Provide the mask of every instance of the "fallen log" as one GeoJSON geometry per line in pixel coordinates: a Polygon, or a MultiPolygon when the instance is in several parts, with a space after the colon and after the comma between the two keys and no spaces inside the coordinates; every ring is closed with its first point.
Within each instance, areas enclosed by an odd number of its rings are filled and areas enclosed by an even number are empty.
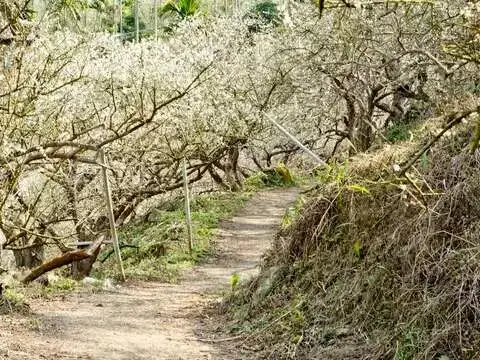
{"type": "Polygon", "coordinates": [[[96,241],[86,250],[78,250],[67,252],[47,262],[40,265],[31,271],[22,281],[22,283],[27,284],[31,282],[46,273],[57,268],[67,265],[73,262],[87,259],[97,254],[103,242],[104,238],[103,236],[96,241]]]}

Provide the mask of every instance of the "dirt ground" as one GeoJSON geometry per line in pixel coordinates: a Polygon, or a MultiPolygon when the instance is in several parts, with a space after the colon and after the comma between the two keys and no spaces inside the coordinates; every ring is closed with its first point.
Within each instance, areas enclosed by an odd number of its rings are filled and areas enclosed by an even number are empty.
{"type": "Polygon", "coordinates": [[[218,255],[207,262],[185,273],[180,284],[169,284],[150,282],[128,282],[114,291],[91,294],[80,292],[53,301],[37,300],[30,303],[34,315],[28,317],[16,316],[0,316],[0,358],[13,360],[78,359],[139,360],[165,359],[172,360],[230,359],[234,357],[234,349],[219,348],[216,344],[201,339],[201,321],[206,304],[220,299],[221,290],[229,286],[231,275],[237,272],[242,280],[255,273],[260,257],[269,246],[280,220],[286,209],[296,198],[297,190],[291,189],[267,191],[255,195],[237,216],[221,224],[217,238],[218,255]]]}

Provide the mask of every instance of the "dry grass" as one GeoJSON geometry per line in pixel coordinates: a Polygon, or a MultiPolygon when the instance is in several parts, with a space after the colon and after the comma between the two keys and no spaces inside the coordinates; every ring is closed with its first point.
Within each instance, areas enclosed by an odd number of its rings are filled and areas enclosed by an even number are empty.
{"type": "Polygon", "coordinates": [[[480,353],[480,152],[470,153],[468,149],[470,134],[465,128],[463,133],[457,133],[454,140],[447,138],[433,148],[425,158],[416,165],[408,179],[396,177],[389,169],[392,163],[399,161],[412,151],[411,144],[395,147],[353,161],[343,175],[321,186],[317,196],[312,198],[294,224],[279,234],[276,244],[266,259],[262,275],[232,301],[244,314],[236,322],[256,327],[261,319],[267,323],[302,300],[297,319],[286,320],[272,326],[262,338],[269,345],[263,349],[261,358],[337,359],[440,359],[479,359],[480,353]]]}

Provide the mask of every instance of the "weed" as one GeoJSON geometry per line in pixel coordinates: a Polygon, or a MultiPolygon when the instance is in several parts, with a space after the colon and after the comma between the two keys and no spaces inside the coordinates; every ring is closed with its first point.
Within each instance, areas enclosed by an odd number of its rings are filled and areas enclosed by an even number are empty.
{"type": "Polygon", "coordinates": [[[7,301],[13,306],[18,306],[16,305],[22,306],[25,302],[25,296],[21,293],[13,289],[9,288],[4,291],[2,298],[7,301]]]}
{"type": "Polygon", "coordinates": [[[281,221],[281,227],[284,229],[288,228],[291,224],[293,224],[301,212],[305,203],[305,197],[301,196],[299,196],[293,206],[289,207],[286,209],[281,221]]]}
{"type": "Polygon", "coordinates": [[[75,280],[68,278],[60,278],[48,285],[45,289],[49,292],[62,292],[74,290],[78,285],[78,284],[75,280]]]}
{"type": "Polygon", "coordinates": [[[235,291],[238,285],[240,278],[240,276],[236,273],[235,273],[231,276],[230,280],[231,288],[232,292],[235,291]]]}
{"type": "Polygon", "coordinates": [[[272,169],[268,169],[261,171],[249,176],[245,181],[244,184],[245,189],[252,191],[258,189],[272,187],[284,187],[295,186],[299,178],[293,173],[291,169],[284,164],[280,162],[272,169]]]}
{"type": "Polygon", "coordinates": [[[414,328],[410,328],[405,332],[401,338],[397,343],[397,347],[395,355],[393,360],[409,360],[413,359],[416,354],[420,351],[421,347],[421,343],[422,335],[420,330],[414,328]]]}
{"type": "Polygon", "coordinates": [[[361,242],[362,241],[356,240],[353,245],[353,251],[355,256],[360,259],[363,258],[363,246],[361,242]]]}
{"type": "Polygon", "coordinates": [[[24,294],[15,290],[16,289],[8,288],[3,290],[2,298],[1,296],[0,301],[0,314],[4,314],[14,312],[28,312],[29,308],[27,303],[26,303],[24,294]]]}
{"type": "Polygon", "coordinates": [[[330,166],[316,169],[314,173],[315,180],[319,184],[326,184],[331,183],[340,184],[344,182],[347,176],[347,171],[348,161],[339,164],[335,163],[330,164],[330,166]]]}
{"type": "Polygon", "coordinates": [[[411,130],[411,124],[400,122],[401,123],[396,123],[389,128],[388,129],[386,135],[386,139],[393,143],[410,139],[412,135],[411,130]]]}

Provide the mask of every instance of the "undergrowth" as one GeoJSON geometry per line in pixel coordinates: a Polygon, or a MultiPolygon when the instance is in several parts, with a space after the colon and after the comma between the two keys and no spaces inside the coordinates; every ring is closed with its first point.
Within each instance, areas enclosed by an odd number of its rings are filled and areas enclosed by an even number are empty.
{"type": "Polygon", "coordinates": [[[29,308],[25,300],[25,296],[20,292],[10,288],[4,288],[2,291],[2,295],[0,298],[0,314],[6,314],[16,312],[25,313],[29,312],[29,308]]]}
{"type": "MultiPolygon", "coordinates": [[[[185,223],[184,207],[183,198],[174,199],[158,207],[149,215],[147,220],[121,229],[119,237],[126,276],[131,279],[158,280],[175,282],[182,270],[190,267],[201,260],[212,252],[212,240],[220,220],[233,216],[251,196],[251,192],[226,192],[200,195],[193,197],[191,204],[191,213],[194,245],[191,253],[189,249],[187,231],[185,223]]],[[[96,266],[93,273],[95,277],[115,277],[118,273],[114,257],[111,251],[100,254],[100,264],[96,266]]]]}
{"type": "Polygon", "coordinates": [[[406,177],[397,176],[391,167],[413,150],[410,143],[403,147],[387,147],[378,153],[365,155],[317,173],[318,186],[292,221],[285,221],[273,248],[265,258],[260,276],[234,290],[224,306],[230,317],[229,331],[246,335],[250,346],[258,350],[259,358],[284,359],[439,359],[444,360],[480,358],[480,208],[480,152],[470,150],[471,129],[465,127],[463,132],[440,142],[418,161],[406,177]]]}
{"type": "Polygon", "coordinates": [[[283,163],[279,163],[271,169],[266,169],[262,171],[259,171],[249,176],[245,181],[243,185],[247,191],[254,191],[260,189],[271,187],[287,187],[296,186],[302,179],[283,163]]]}

